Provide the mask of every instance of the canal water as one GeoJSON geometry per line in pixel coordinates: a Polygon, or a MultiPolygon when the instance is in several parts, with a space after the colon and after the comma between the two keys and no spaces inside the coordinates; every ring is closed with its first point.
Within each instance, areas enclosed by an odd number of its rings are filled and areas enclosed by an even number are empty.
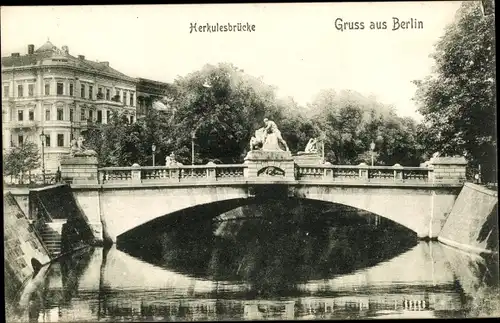
{"type": "Polygon", "coordinates": [[[15,315],[23,321],[40,322],[239,320],[401,318],[431,318],[496,316],[500,314],[498,280],[498,258],[472,255],[438,243],[418,241],[412,232],[396,224],[373,215],[342,207],[323,204],[283,203],[276,201],[236,209],[214,218],[211,214],[193,215],[171,221],[166,220],[147,235],[139,229],[111,249],[94,248],[66,258],[53,265],[19,307],[15,315]]]}

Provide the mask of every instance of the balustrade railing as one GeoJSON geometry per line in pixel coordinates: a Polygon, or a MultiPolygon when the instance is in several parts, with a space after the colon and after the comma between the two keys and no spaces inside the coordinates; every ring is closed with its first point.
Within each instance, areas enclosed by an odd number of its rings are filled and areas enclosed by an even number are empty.
{"type": "Polygon", "coordinates": [[[214,164],[210,165],[184,165],[172,167],[162,166],[153,166],[109,167],[99,168],[99,183],[103,184],[108,183],[149,183],[172,182],[192,182],[215,181],[225,181],[244,180],[244,169],[248,166],[239,164],[237,165],[219,165],[214,164]]]}
{"type": "MultiPolygon", "coordinates": [[[[244,181],[249,179],[246,175],[245,169],[248,166],[243,164],[225,165],[208,164],[210,165],[185,165],[172,167],[162,166],[153,167],[149,166],[115,167],[99,168],[99,183],[149,183],[172,182],[235,181],[244,181]]],[[[425,183],[431,181],[433,169],[424,167],[403,167],[399,165],[391,166],[342,165],[314,165],[295,165],[295,180],[335,182],[354,182],[387,183],[395,182],[404,183],[425,183]]]]}
{"type": "Polygon", "coordinates": [[[296,173],[297,180],[320,180],[338,182],[348,182],[352,181],[359,182],[386,183],[394,182],[411,183],[425,183],[432,179],[432,175],[433,169],[424,167],[403,167],[399,165],[391,166],[377,166],[355,165],[299,165],[296,173]]]}

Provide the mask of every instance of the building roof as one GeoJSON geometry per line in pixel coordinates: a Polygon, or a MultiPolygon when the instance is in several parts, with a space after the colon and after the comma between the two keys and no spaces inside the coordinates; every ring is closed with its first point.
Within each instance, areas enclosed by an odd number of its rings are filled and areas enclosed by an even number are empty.
{"type": "Polygon", "coordinates": [[[78,58],[62,51],[51,43],[49,40],[46,43],[36,50],[35,50],[33,54],[29,54],[23,55],[2,57],[1,60],[2,67],[19,67],[23,66],[36,65],[39,61],[53,57],[54,58],[64,58],[68,59],[68,63],[69,65],[89,70],[91,72],[106,73],[119,78],[131,81],[136,81],[136,79],[128,76],[110,67],[108,62],[97,62],[78,57],[78,58]]]}
{"type": "Polygon", "coordinates": [[[57,49],[58,48],[54,45],[48,40],[46,43],[36,50],[36,52],[42,52],[53,51],[57,49]]]}

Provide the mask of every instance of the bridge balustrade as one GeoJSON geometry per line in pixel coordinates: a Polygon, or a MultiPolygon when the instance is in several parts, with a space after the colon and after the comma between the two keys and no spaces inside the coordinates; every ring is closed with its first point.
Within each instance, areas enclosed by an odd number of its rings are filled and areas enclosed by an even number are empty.
{"type": "MultiPolygon", "coordinates": [[[[157,183],[182,182],[241,181],[249,180],[245,171],[246,164],[234,164],[222,165],[210,164],[208,165],[184,165],[175,167],[159,166],[106,167],[99,169],[99,180],[100,184],[109,183],[157,183]]],[[[403,167],[397,164],[393,166],[342,165],[316,164],[312,165],[295,165],[295,179],[305,181],[350,182],[391,183],[397,182],[404,183],[426,183],[432,180],[433,168],[421,167],[403,167]]]]}
{"type": "Polygon", "coordinates": [[[397,164],[394,166],[376,166],[354,165],[304,165],[296,166],[296,180],[321,180],[329,182],[364,182],[387,183],[393,182],[410,183],[424,183],[429,182],[432,178],[433,169],[424,167],[403,167],[397,164]]]}
{"type": "Polygon", "coordinates": [[[210,181],[225,181],[244,180],[244,169],[248,166],[240,164],[219,165],[213,164],[211,165],[184,165],[176,167],[159,166],[153,167],[149,166],[113,167],[109,167],[99,168],[99,183],[103,184],[149,183],[166,183],[177,182],[184,183],[210,181]]]}

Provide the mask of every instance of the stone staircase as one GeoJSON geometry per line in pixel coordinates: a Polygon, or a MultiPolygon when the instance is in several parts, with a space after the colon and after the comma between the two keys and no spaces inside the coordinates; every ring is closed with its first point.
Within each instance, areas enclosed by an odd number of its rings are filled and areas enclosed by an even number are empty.
{"type": "Polygon", "coordinates": [[[65,222],[57,223],[51,222],[49,223],[45,223],[41,231],[40,235],[42,239],[44,244],[49,252],[51,258],[55,258],[61,254],[61,231],[56,228],[63,225],[61,224],[65,222]],[[55,223],[56,227],[53,227],[55,223]]]}

